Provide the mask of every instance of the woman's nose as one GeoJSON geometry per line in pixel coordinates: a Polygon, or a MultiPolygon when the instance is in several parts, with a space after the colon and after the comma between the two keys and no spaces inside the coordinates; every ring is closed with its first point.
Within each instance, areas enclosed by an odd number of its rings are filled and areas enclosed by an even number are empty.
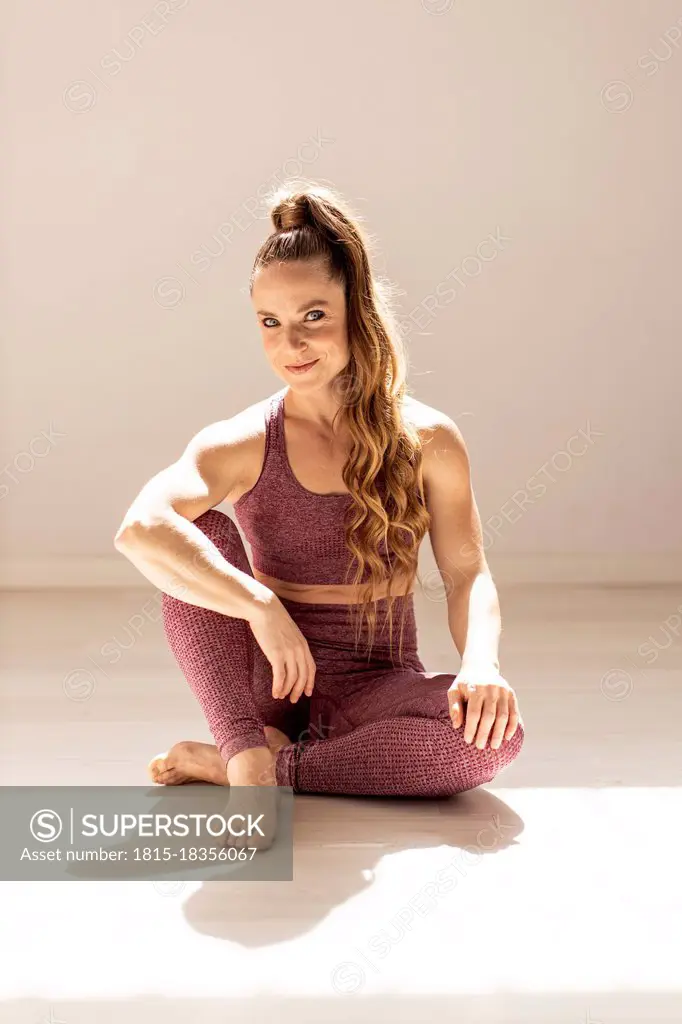
{"type": "Polygon", "coordinates": [[[306,347],[307,341],[303,335],[302,331],[298,327],[293,327],[286,330],[285,334],[287,342],[295,352],[306,347]]]}

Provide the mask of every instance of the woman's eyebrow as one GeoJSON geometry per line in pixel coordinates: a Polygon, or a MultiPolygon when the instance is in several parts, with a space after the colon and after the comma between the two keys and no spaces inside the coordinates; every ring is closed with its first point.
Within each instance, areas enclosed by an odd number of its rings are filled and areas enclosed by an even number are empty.
{"type": "MultiPolygon", "coordinates": [[[[295,310],[298,314],[313,306],[322,306],[329,307],[330,303],[326,300],[322,299],[312,299],[295,310]]],[[[256,311],[260,315],[277,317],[275,316],[277,315],[268,311],[260,309],[256,311]]]]}

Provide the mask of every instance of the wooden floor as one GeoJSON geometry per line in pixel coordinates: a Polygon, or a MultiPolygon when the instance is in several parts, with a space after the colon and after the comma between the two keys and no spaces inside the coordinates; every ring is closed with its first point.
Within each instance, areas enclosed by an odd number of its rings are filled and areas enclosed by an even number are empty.
{"type": "MultiPolygon", "coordinates": [[[[501,590],[504,625],[502,671],[519,694],[527,736],[522,756],[494,785],[447,801],[393,801],[297,796],[295,800],[295,876],[292,882],[154,884],[147,882],[0,882],[0,1024],[173,1024],[244,1021],[536,1022],[542,1024],[611,1024],[682,1020],[682,886],[679,879],[682,820],[682,594],[679,588],[519,588],[501,590]],[[452,882],[446,893],[437,884],[446,869],[452,882]]],[[[145,784],[148,758],[180,738],[211,739],[165,644],[152,590],[122,591],[11,592],[0,595],[2,654],[0,682],[0,782],[5,785],[145,784]]],[[[443,604],[418,597],[419,649],[429,670],[457,670],[458,658],[446,630],[443,604]]]]}

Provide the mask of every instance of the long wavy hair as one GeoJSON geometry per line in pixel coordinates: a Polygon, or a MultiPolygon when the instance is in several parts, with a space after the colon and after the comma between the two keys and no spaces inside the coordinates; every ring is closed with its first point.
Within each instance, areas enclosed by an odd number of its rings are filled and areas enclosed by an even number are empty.
{"type": "MultiPolygon", "coordinates": [[[[394,602],[398,596],[391,591],[397,571],[406,579],[405,594],[418,576],[418,549],[431,521],[424,494],[421,439],[415,426],[403,418],[402,405],[407,388],[405,351],[390,302],[391,286],[372,272],[369,256],[370,244],[358,218],[334,189],[299,179],[272,192],[266,201],[274,230],[263,243],[256,256],[250,278],[250,293],[258,272],[274,262],[313,261],[325,267],[330,277],[344,286],[350,356],[347,365],[333,381],[333,391],[352,439],[351,451],[343,469],[343,479],[352,498],[345,521],[345,541],[351,555],[345,581],[356,563],[354,585],[368,578],[357,605],[349,604],[351,622],[355,616],[355,647],[357,651],[364,621],[367,626],[367,657],[373,648],[377,627],[377,612],[374,594],[378,585],[388,580],[387,615],[390,654],[393,663],[394,602]],[[387,576],[382,547],[391,568],[387,576]],[[382,476],[385,494],[381,495],[378,484],[382,476]]],[[[407,602],[403,600],[398,660],[402,663],[404,626],[407,602]]]]}

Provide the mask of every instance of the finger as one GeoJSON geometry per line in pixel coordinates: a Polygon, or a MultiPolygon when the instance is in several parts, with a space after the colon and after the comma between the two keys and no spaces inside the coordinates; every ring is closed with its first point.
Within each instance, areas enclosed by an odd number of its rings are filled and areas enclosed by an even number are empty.
{"type": "Polygon", "coordinates": [[[305,689],[306,684],[304,679],[300,678],[297,684],[292,690],[290,695],[290,699],[291,703],[297,703],[300,698],[303,694],[305,689]]]}
{"type": "Polygon", "coordinates": [[[477,749],[484,749],[488,740],[490,731],[494,724],[496,719],[496,701],[488,697],[483,707],[475,742],[477,749]]]}
{"type": "Polygon", "coordinates": [[[314,684],[315,671],[316,667],[315,663],[306,641],[304,642],[303,653],[303,662],[304,670],[301,687],[301,696],[304,692],[306,696],[311,696],[314,684]]]}
{"type": "Polygon", "coordinates": [[[480,694],[474,691],[467,701],[466,720],[464,739],[466,743],[471,743],[475,737],[481,715],[483,704],[483,699],[480,694]]]}
{"type": "Polygon", "coordinates": [[[496,717],[490,739],[490,745],[491,749],[498,749],[502,742],[509,718],[509,702],[506,694],[502,694],[498,700],[496,717]]]}
{"type": "Polygon", "coordinates": [[[448,691],[449,711],[452,722],[453,728],[460,728],[464,722],[463,709],[463,701],[457,689],[452,691],[448,691]]]}
{"type": "Polygon", "coordinates": [[[285,658],[286,662],[286,674],[284,684],[281,693],[282,698],[286,697],[297,683],[299,676],[299,670],[295,652],[289,650],[285,658]]]}
{"type": "Polygon", "coordinates": [[[520,721],[520,718],[516,696],[513,692],[510,692],[509,709],[509,719],[505,733],[504,738],[507,742],[512,738],[516,731],[520,721]]]}
{"type": "Polygon", "coordinates": [[[290,694],[290,702],[296,703],[307,685],[309,672],[307,660],[304,648],[300,648],[295,652],[297,676],[295,682],[292,686],[290,694]]]}
{"type": "Polygon", "coordinates": [[[311,696],[315,685],[316,665],[311,653],[308,650],[309,666],[310,664],[308,679],[305,690],[307,696],[311,696]]]}
{"type": "Polygon", "coordinates": [[[283,695],[283,689],[285,682],[286,665],[283,657],[279,656],[272,664],[272,670],[273,674],[272,683],[272,696],[276,699],[283,695]]]}
{"type": "Polygon", "coordinates": [[[308,677],[307,666],[304,666],[302,670],[299,673],[298,679],[290,694],[290,700],[293,704],[297,702],[308,684],[308,677]]]}

